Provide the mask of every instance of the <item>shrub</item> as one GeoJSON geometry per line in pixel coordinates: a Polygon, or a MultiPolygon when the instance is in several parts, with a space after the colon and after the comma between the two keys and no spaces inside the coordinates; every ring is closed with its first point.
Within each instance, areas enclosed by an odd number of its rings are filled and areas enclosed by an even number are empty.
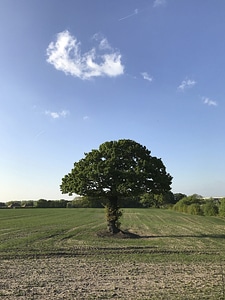
{"type": "Polygon", "coordinates": [[[185,214],[188,210],[188,206],[182,198],[181,200],[176,203],[173,207],[173,210],[180,212],[185,212],[185,214]]]}
{"type": "Polygon", "coordinates": [[[173,209],[179,212],[189,213],[194,214],[198,214],[202,215],[201,205],[203,201],[201,196],[194,194],[194,195],[186,197],[183,198],[176,203],[173,207],[173,209]],[[190,208],[188,208],[192,205],[196,205],[190,208]],[[196,206],[197,205],[199,206],[196,206]]]}
{"type": "Polygon", "coordinates": [[[210,201],[209,201],[202,206],[203,211],[205,216],[214,216],[218,215],[219,210],[217,205],[213,202],[213,200],[212,200],[210,201]]]}
{"type": "Polygon", "coordinates": [[[188,206],[188,211],[186,211],[190,214],[195,215],[203,215],[203,212],[200,205],[201,204],[195,203],[188,206]]]}
{"type": "Polygon", "coordinates": [[[219,211],[219,215],[223,217],[225,217],[225,198],[222,198],[220,202],[219,211]]]}

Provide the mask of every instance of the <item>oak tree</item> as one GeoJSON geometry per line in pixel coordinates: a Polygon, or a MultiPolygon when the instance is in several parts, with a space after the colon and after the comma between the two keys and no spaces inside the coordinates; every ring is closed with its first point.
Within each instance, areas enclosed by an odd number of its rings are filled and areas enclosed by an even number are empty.
{"type": "Polygon", "coordinates": [[[99,149],[95,149],[84,155],[86,156],[74,164],[74,166],[70,173],[64,176],[60,188],[62,193],[77,194],[82,196],[101,197],[107,199],[106,212],[108,226],[108,230],[112,233],[119,233],[119,218],[121,215],[118,204],[118,200],[123,197],[132,196],[139,196],[144,193],[164,194],[168,192],[173,178],[167,172],[162,160],[151,155],[150,151],[144,146],[134,141],[127,139],[120,139],[122,140],[105,142],[99,146],[99,149]]]}

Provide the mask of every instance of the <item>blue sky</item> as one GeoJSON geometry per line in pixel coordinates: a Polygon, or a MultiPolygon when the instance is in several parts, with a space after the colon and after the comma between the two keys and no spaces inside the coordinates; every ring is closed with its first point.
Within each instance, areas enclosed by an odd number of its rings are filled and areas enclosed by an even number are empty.
{"type": "Polygon", "coordinates": [[[0,70],[1,78],[0,101],[0,169],[0,201],[35,199],[69,199],[74,198],[60,193],[61,178],[71,170],[73,163],[84,157],[84,153],[96,148],[105,141],[124,139],[132,139],[146,146],[154,156],[160,157],[173,177],[172,191],[188,194],[198,193],[203,196],[225,196],[225,140],[224,136],[225,88],[225,0],[199,0],[116,0],[112,1],[100,0],[50,0],[46,1],[32,0],[0,0],[0,70]]]}

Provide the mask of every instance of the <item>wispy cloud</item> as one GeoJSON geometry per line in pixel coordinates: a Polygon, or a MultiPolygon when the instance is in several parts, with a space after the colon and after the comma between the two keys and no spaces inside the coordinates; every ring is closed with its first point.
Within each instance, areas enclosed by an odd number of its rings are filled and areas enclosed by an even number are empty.
{"type": "Polygon", "coordinates": [[[153,80],[153,78],[146,72],[142,72],[141,74],[143,78],[144,79],[150,82],[154,81],[153,80]]]}
{"type": "Polygon", "coordinates": [[[101,50],[108,50],[113,51],[113,49],[107,39],[108,38],[105,38],[101,33],[97,33],[93,35],[92,39],[98,43],[98,49],[101,50]]]}
{"type": "Polygon", "coordinates": [[[153,7],[165,6],[167,2],[165,1],[167,0],[155,0],[153,4],[153,7]]]}
{"type": "Polygon", "coordinates": [[[121,21],[127,19],[136,15],[140,12],[139,11],[138,9],[135,9],[133,13],[125,16],[125,17],[120,18],[119,21],[121,21]]]}
{"type": "Polygon", "coordinates": [[[77,77],[83,80],[91,79],[93,77],[106,76],[111,77],[115,77],[124,74],[124,67],[121,61],[121,55],[119,51],[113,49],[110,45],[106,38],[102,38],[100,41],[95,34],[93,38],[98,41],[98,48],[94,47],[89,51],[83,54],[81,52],[81,43],[77,41],[75,37],[71,35],[69,31],[64,31],[57,34],[56,42],[51,42],[46,50],[47,54],[47,62],[51,64],[58,70],[62,71],[67,74],[77,77]]]}
{"type": "Polygon", "coordinates": [[[185,81],[184,79],[178,87],[178,90],[183,91],[188,88],[190,88],[196,85],[197,82],[193,80],[189,79],[186,79],[185,81]]]}
{"type": "Polygon", "coordinates": [[[202,97],[203,102],[205,105],[212,106],[217,106],[218,105],[216,101],[212,100],[207,97],[202,97]]]}
{"type": "Polygon", "coordinates": [[[87,115],[83,117],[83,120],[86,121],[90,119],[89,116],[87,116],[87,115]]]}
{"type": "Polygon", "coordinates": [[[60,111],[62,112],[58,112],[48,111],[46,109],[45,114],[46,115],[47,115],[54,119],[64,118],[69,115],[69,111],[65,110],[60,111]]]}

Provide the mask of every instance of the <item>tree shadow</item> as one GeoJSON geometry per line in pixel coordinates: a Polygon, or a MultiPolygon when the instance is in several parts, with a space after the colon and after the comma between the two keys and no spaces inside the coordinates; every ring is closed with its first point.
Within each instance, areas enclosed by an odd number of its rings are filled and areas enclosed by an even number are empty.
{"type": "Polygon", "coordinates": [[[142,239],[146,239],[163,238],[181,238],[179,239],[186,238],[204,238],[221,239],[225,239],[225,234],[200,234],[196,235],[192,234],[188,235],[137,235],[136,233],[136,238],[142,239]]]}
{"type": "Polygon", "coordinates": [[[107,238],[107,237],[111,238],[122,239],[146,239],[165,238],[176,238],[180,239],[187,238],[202,238],[221,239],[225,239],[225,234],[200,234],[196,235],[192,234],[188,235],[189,234],[179,235],[143,235],[131,232],[132,231],[126,230],[121,230],[117,233],[113,234],[106,230],[104,231],[98,232],[97,235],[99,237],[107,238]]]}
{"type": "Polygon", "coordinates": [[[105,238],[110,237],[108,238],[125,239],[137,239],[141,238],[141,236],[137,234],[133,233],[129,231],[125,231],[121,230],[117,233],[113,233],[115,234],[109,232],[105,230],[106,231],[101,231],[97,233],[97,236],[100,237],[105,238]]]}

